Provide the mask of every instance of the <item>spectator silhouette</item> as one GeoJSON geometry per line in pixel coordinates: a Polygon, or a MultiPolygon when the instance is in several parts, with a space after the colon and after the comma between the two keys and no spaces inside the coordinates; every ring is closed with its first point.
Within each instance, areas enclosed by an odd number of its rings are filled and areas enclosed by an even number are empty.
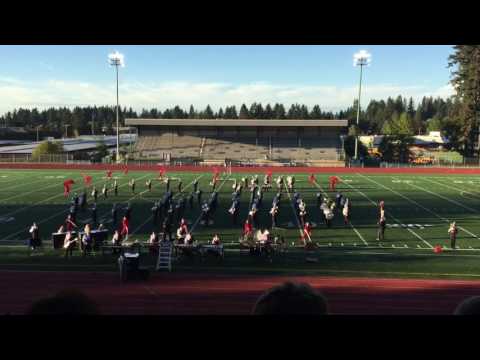
{"type": "Polygon", "coordinates": [[[326,315],[328,306],[326,298],[307,284],[301,283],[286,282],[284,284],[273,287],[260,296],[255,305],[253,311],[253,315],[326,315]]]}
{"type": "Polygon", "coordinates": [[[468,298],[461,302],[457,307],[454,312],[455,315],[480,315],[480,296],[475,296],[468,298]]]}
{"type": "Polygon", "coordinates": [[[70,315],[74,316],[83,315],[98,315],[99,312],[95,303],[88,297],[79,291],[73,290],[67,290],[61,292],[54,296],[41,299],[33,303],[26,315],[70,315]]]}

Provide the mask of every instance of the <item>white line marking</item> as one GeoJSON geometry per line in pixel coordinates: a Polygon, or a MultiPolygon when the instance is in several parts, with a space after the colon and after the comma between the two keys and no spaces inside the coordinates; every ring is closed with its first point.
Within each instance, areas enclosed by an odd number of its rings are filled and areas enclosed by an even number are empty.
{"type": "MultiPolygon", "coordinates": [[[[349,184],[345,184],[348,186],[352,189],[359,193],[369,201],[376,207],[378,205],[373,200],[361,191],[357,189],[351,185],[349,184]]],[[[412,229],[408,228],[407,229],[407,230],[426,244],[431,248],[433,248],[433,247],[430,243],[425,240],[420,236],[413,231],[412,229]]],[[[403,226],[402,222],[396,218],[395,218],[391,212],[386,212],[388,211],[385,212],[395,220],[393,221],[395,221],[402,226],[403,226]]]]}
{"type": "MultiPolygon", "coordinates": [[[[386,189],[387,190],[400,196],[411,203],[416,205],[417,206],[428,212],[443,221],[450,223],[452,221],[448,219],[439,215],[431,210],[420,204],[416,201],[411,199],[400,193],[394,190],[389,188],[384,185],[373,180],[361,174],[357,174],[363,177],[367,179],[367,180],[376,184],[386,189]]],[[[475,238],[480,239],[479,237],[461,226],[458,226],[459,229],[465,232],[475,238]]],[[[409,186],[414,186],[416,185],[409,184],[409,186]]]]}

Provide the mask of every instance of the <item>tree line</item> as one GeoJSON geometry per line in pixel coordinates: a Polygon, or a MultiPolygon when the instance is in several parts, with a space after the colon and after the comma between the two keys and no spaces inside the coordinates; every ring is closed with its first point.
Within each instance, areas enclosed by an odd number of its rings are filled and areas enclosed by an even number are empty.
{"type": "MultiPolygon", "coordinates": [[[[425,132],[429,130],[443,130],[455,116],[457,104],[451,99],[424,97],[416,107],[412,98],[407,99],[400,96],[396,98],[390,97],[386,100],[371,100],[367,106],[360,112],[360,127],[355,131],[367,134],[405,132],[411,135],[425,132]]],[[[357,108],[355,100],[351,107],[335,112],[322,110],[319,104],[310,108],[304,104],[292,104],[288,109],[282,104],[277,103],[273,105],[269,104],[254,103],[249,106],[243,103],[239,109],[235,106],[228,106],[214,111],[210,105],[203,109],[197,109],[192,105],[186,110],[177,105],[162,111],[156,108],[148,109],[143,109],[139,113],[131,108],[122,108],[119,113],[120,121],[123,125],[124,118],[151,118],[226,119],[348,119],[350,125],[356,124],[357,108]]],[[[65,125],[72,126],[68,130],[70,134],[90,134],[92,130],[97,133],[104,129],[108,132],[112,132],[116,123],[116,114],[114,106],[58,108],[51,108],[43,110],[33,109],[16,109],[0,117],[0,125],[6,127],[22,127],[26,129],[34,130],[39,126],[45,131],[55,131],[61,133],[65,132],[65,125]]]]}

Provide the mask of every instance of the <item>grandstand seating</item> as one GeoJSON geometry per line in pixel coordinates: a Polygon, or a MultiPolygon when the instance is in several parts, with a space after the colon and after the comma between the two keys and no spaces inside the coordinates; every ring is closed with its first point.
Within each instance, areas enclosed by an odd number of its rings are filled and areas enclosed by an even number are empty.
{"type": "Polygon", "coordinates": [[[169,132],[158,135],[139,136],[136,146],[136,152],[142,157],[158,157],[162,158],[164,154],[169,153],[172,159],[195,158],[214,161],[227,159],[234,160],[245,160],[268,159],[274,161],[296,160],[304,163],[309,161],[322,160],[339,161],[340,139],[319,136],[312,138],[299,138],[261,137],[257,138],[253,137],[209,136],[205,137],[189,135],[181,135],[169,132]]]}

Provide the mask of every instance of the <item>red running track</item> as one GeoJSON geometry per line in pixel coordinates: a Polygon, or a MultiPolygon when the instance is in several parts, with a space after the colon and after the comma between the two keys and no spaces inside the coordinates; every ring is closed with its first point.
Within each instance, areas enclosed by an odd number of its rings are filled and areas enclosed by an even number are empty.
{"type": "Polygon", "coordinates": [[[480,295],[480,281],[446,280],[340,278],[313,276],[286,277],[282,276],[213,275],[199,274],[154,274],[149,281],[121,284],[117,273],[17,271],[0,271],[0,314],[24,314],[33,301],[40,298],[53,295],[62,289],[78,289],[92,298],[98,305],[102,314],[129,315],[235,315],[249,314],[256,300],[265,290],[286,280],[294,280],[308,283],[325,294],[329,303],[330,313],[354,315],[421,315],[452,314],[455,308],[461,301],[470,296],[480,295]]]}
{"type": "MultiPolygon", "coordinates": [[[[374,174],[400,174],[404,173],[415,174],[455,174],[476,175],[480,174],[480,168],[448,168],[434,167],[402,168],[357,168],[335,167],[273,167],[265,166],[239,167],[232,166],[232,172],[237,173],[261,173],[269,171],[273,173],[303,173],[307,174],[314,173],[345,174],[359,173],[374,174]]],[[[109,165],[103,164],[81,165],[73,164],[69,165],[61,163],[0,163],[0,169],[62,169],[85,170],[104,170],[121,171],[125,169],[125,165],[109,165]]],[[[201,166],[185,165],[183,166],[161,166],[167,171],[180,172],[184,171],[189,172],[209,172],[216,168],[222,168],[218,166],[201,166]]],[[[160,166],[154,165],[128,165],[129,171],[158,171],[160,166]]]]}

